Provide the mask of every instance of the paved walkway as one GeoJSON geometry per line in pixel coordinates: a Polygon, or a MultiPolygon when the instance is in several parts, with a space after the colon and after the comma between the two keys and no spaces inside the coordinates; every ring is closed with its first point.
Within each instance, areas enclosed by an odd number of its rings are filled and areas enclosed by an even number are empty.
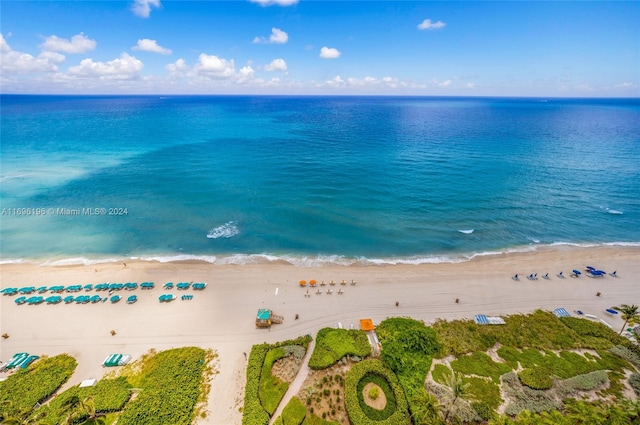
{"type": "Polygon", "coordinates": [[[272,425],[281,414],[284,408],[288,403],[292,397],[298,393],[309,372],[308,361],[315,347],[315,339],[312,339],[306,352],[299,370],[293,382],[290,384],[288,389],[270,420],[269,424],[272,425]]]}

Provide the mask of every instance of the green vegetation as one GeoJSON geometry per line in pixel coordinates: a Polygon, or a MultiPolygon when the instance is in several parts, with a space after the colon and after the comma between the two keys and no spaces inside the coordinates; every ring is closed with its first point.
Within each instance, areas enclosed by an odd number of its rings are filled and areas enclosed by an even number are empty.
{"type": "Polygon", "coordinates": [[[345,356],[349,355],[361,357],[369,356],[371,349],[366,335],[363,331],[329,328],[323,328],[317,333],[316,345],[309,362],[309,368],[317,370],[324,369],[332,365],[345,356]]]}
{"type": "Polygon", "coordinates": [[[312,414],[307,414],[304,421],[303,421],[302,425],[341,425],[336,422],[326,420],[321,418],[316,415],[312,414]]]}
{"type": "Polygon", "coordinates": [[[47,416],[47,420],[52,423],[62,423],[64,417],[69,413],[73,418],[73,423],[80,423],[86,420],[90,414],[82,409],[79,405],[81,401],[90,399],[92,404],[91,409],[97,415],[101,416],[111,412],[116,412],[122,410],[131,397],[131,393],[130,386],[125,377],[119,377],[114,379],[102,379],[94,386],[81,388],[77,385],[70,388],[58,396],[49,403],[49,413],[47,416]],[[70,412],[65,407],[76,405],[76,412],[70,412]]]}
{"type": "Polygon", "coordinates": [[[366,360],[354,365],[347,375],[345,383],[345,398],[348,415],[350,420],[353,425],[370,425],[373,423],[388,425],[406,425],[409,421],[409,416],[407,402],[403,391],[397,378],[390,369],[386,368],[383,363],[377,360],[366,360]],[[384,419],[367,416],[382,412],[386,415],[386,411],[378,411],[374,409],[364,410],[363,406],[367,406],[362,402],[362,387],[358,387],[363,379],[371,379],[371,375],[377,375],[382,379],[378,382],[386,381],[396,402],[395,410],[384,419]]]}
{"type": "Polygon", "coordinates": [[[139,424],[169,424],[173,425],[186,424],[191,424],[195,418],[195,407],[201,391],[203,382],[203,374],[207,361],[207,353],[202,349],[195,347],[186,347],[164,351],[145,357],[138,376],[131,379],[140,383],[136,386],[141,389],[135,400],[127,404],[118,420],[118,425],[139,424]]]}
{"type": "Polygon", "coordinates": [[[446,385],[446,382],[448,382],[453,371],[448,367],[442,364],[436,364],[433,369],[432,373],[432,377],[434,381],[442,385],[446,385]]]}
{"type": "Polygon", "coordinates": [[[549,375],[549,371],[543,367],[535,367],[524,369],[517,373],[521,383],[526,386],[533,389],[539,390],[543,390],[550,389],[553,385],[553,381],[549,375]]]}
{"type": "Polygon", "coordinates": [[[36,404],[44,402],[48,398],[62,385],[66,382],[73,373],[77,365],[76,359],[64,353],[53,357],[44,357],[40,359],[27,369],[22,369],[12,374],[4,381],[0,381],[0,403],[17,411],[21,410],[31,411],[36,404]]]}
{"type": "Polygon", "coordinates": [[[442,347],[436,332],[419,321],[407,318],[391,318],[383,321],[375,330],[383,347],[381,357],[385,364],[396,373],[409,401],[409,406],[412,413],[421,406],[414,404],[414,400],[419,400],[427,395],[424,385],[426,377],[431,365],[432,356],[438,353],[442,347]]]}
{"type": "Polygon", "coordinates": [[[485,405],[494,410],[498,408],[503,401],[500,394],[500,387],[490,379],[475,377],[463,377],[463,383],[468,384],[467,391],[469,399],[485,405]]]}
{"type": "Polygon", "coordinates": [[[305,420],[306,412],[306,408],[302,402],[296,397],[292,397],[288,404],[283,410],[282,415],[275,420],[274,425],[299,425],[305,420]]]}
{"type": "Polygon", "coordinates": [[[273,364],[278,360],[286,356],[286,351],[281,347],[277,347],[270,350],[266,356],[261,371],[259,397],[262,405],[269,415],[269,416],[273,415],[289,386],[289,384],[282,381],[271,373],[273,364]]]}
{"type": "MultiPolygon", "coordinates": [[[[267,425],[271,417],[286,390],[278,379],[271,374],[271,368],[276,361],[289,351],[282,347],[298,345],[307,349],[311,339],[309,335],[292,340],[288,340],[274,344],[262,344],[254,345],[249,356],[246,374],[246,381],[242,424],[247,425],[267,425]]],[[[287,386],[289,384],[281,383],[287,386]]]]}
{"type": "Polygon", "coordinates": [[[614,331],[599,323],[595,323],[582,319],[568,317],[560,318],[548,312],[539,310],[529,315],[513,315],[505,318],[506,326],[483,326],[467,320],[450,322],[438,321],[433,326],[444,347],[439,356],[453,355],[457,356],[474,352],[485,352],[497,343],[505,346],[519,349],[528,348],[547,350],[566,350],[582,348],[588,348],[598,350],[609,349],[618,344],[629,344],[626,339],[618,336],[614,331]]]}
{"type": "Polygon", "coordinates": [[[263,407],[260,401],[259,393],[260,389],[260,382],[262,369],[266,356],[270,349],[270,345],[265,343],[253,346],[249,356],[246,373],[246,380],[243,415],[242,423],[246,425],[265,425],[269,423],[270,416],[263,407]]]}
{"type": "Polygon", "coordinates": [[[508,364],[495,362],[485,353],[481,352],[477,352],[469,355],[464,355],[451,362],[451,366],[454,371],[468,375],[475,375],[489,377],[494,380],[494,382],[499,383],[500,376],[511,371],[512,369],[508,364]]]}
{"type": "MultiPolygon", "coordinates": [[[[362,410],[368,418],[374,421],[381,421],[391,416],[396,410],[396,399],[390,385],[384,377],[376,373],[366,373],[360,380],[357,385],[357,389],[358,401],[362,410]],[[367,404],[364,399],[364,388],[368,383],[372,383],[381,388],[386,398],[386,404],[382,410],[375,409],[367,404]]],[[[375,386],[373,389],[378,390],[375,386]]]]}

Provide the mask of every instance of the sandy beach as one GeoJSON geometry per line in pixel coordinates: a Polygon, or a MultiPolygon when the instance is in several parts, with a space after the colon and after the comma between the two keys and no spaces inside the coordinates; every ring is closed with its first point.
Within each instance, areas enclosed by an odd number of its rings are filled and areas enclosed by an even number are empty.
{"type": "MultiPolygon", "coordinates": [[[[218,354],[218,374],[213,377],[207,424],[240,424],[245,367],[245,357],[254,343],[278,341],[309,333],[313,335],[322,327],[357,324],[360,318],[370,318],[377,322],[391,316],[408,316],[431,323],[438,319],[472,319],[475,314],[504,315],[565,307],[570,312],[577,310],[598,316],[618,331],[623,323],[621,318],[605,314],[605,309],[621,304],[638,304],[640,300],[640,247],[606,247],[582,248],[559,246],[530,252],[483,256],[466,262],[415,265],[298,267],[286,264],[217,265],[201,262],[182,262],[166,263],[138,261],[80,266],[41,266],[34,264],[5,264],[0,267],[0,287],[48,286],[111,282],[156,282],[153,290],[134,290],[139,299],[136,304],[116,303],[19,306],[14,303],[15,296],[0,296],[0,332],[10,336],[0,342],[0,360],[7,361],[16,351],[49,356],[67,352],[78,360],[79,365],[66,387],[90,378],[99,378],[109,371],[100,365],[109,353],[130,354],[135,359],[152,348],[159,350],[190,345],[214,349],[218,354]],[[256,329],[254,319],[258,308],[268,308],[285,317],[284,323],[268,329],[256,329]],[[205,291],[166,291],[161,286],[168,281],[208,282],[205,291]],[[615,269],[619,277],[590,278],[584,275],[578,278],[568,277],[572,269],[584,270],[587,264],[612,273],[615,269]],[[357,281],[356,285],[317,286],[325,292],[318,296],[314,289],[300,288],[298,281],[357,281]],[[172,303],[159,303],[158,296],[170,292],[178,296],[172,303]],[[193,294],[193,300],[180,300],[182,294],[193,294]],[[533,281],[525,278],[535,272],[540,279],[533,281]],[[562,270],[567,278],[561,279],[556,276],[562,270]],[[327,296],[326,289],[334,289],[333,294],[327,296]],[[540,277],[549,272],[549,280],[540,277]],[[517,273],[520,281],[510,278],[517,273]],[[344,294],[336,293],[342,287],[344,294]]],[[[131,292],[121,291],[125,298],[131,292]]]]}

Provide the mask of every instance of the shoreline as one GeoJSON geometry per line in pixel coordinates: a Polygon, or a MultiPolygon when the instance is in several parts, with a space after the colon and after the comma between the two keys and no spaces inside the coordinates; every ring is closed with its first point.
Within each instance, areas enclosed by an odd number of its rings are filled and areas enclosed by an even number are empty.
{"type": "Polygon", "coordinates": [[[358,267],[439,264],[454,264],[467,262],[479,258],[490,257],[490,258],[521,253],[530,253],[574,249],[584,249],[613,247],[618,248],[640,248],[640,242],[605,242],[601,243],[556,242],[547,244],[528,244],[496,250],[487,250],[479,252],[456,253],[448,252],[402,256],[375,257],[353,256],[338,254],[285,254],[263,253],[188,254],[178,253],[138,255],[133,256],[111,255],[77,256],[79,255],[4,259],[0,256],[0,266],[9,265],[30,265],[46,267],[89,266],[137,261],[162,264],[171,263],[185,264],[198,263],[213,265],[261,265],[280,264],[301,267],[348,266],[358,267]]]}
{"type": "MultiPolygon", "coordinates": [[[[297,266],[280,262],[256,264],[214,264],[196,261],[160,262],[137,260],[89,265],[44,266],[29,263],[0,265],[0,287],[10,287],[66,285],[109,282],[156,282],[153,290],[120,291],[123,298],[134,293],[140,300],[130,306],[123,300],[118,303],[39,305],[15,305],[15,296],[0,296],[0,333],[8,333],[10,338],[0,341],[0,360],[6,361],[15,353],[24,351],[40,355],[70,354],[78,360],[78,367],[64,389],[90,378],[99,379],[112,369],[100,366],[105,357],[112,353],[130,354],[134,360],[152,348],[157,350],[193,345],[216,350],[218,372],[212,379],[208,406],[209,416],[202,424],[240,424],[246,361],[243,355],[256,343],[279,341],[306,334],[314,335],[323,327],[358,325],[359,318],[370,318],[375,322],[396,316],[408,316],[430,324],[437,320],[472,319],[477,314],[495,316],[528,313],[540,309],[549,311],[562,307],[573,313],[576,309],[603,318],[617,333],[624,322],[618,317],[605,315],[605,309],[622,304],[638,304],[640,300],[637,283],[640,270],[640,246],[610,246],[584,247],[556,246],[532,251],[481,256],[459,263],[404,264],[376,266],[297,266]],[[285,317],[284,323],[268,329],[256,329],[254,319],[258,308],[268,308],[285,317]],[[208,282],[204,291],[166,291],[161,286],[168,281],[208,282]],[[617,271],[617,279],[608,275],[602,278],[568,277],[572,269],[583,270],[588,265],[610,272],[617,271]],[[300,288],[298,281],[311,279],[338,282],[356,280],[358,284],[300,288]],[[178,295],[172,303],[158,303],[158,296],[167,293],[178,295]],[[549,274],[550,279],[526,280],[530,273],[549,274]],[[193,300],[181,301],[181,294],[194,294],[193,300]],[[556,276],[561,270],[567,277],[562,280],[556,276]],[[517,273],[522,277],[518,282],[510,278],[517,273]],[[324,294],[316,295],[316,289],[324,289],[324,294]],[[327,296],[326,289],[334,289],[334,293],[327,296]],[[341,287],[345,294],[336,294],[341,287]],[[311,296],[304,297],[308,288],[311,296]]],[[[92,296],[95,291],[81,292],[92,296]]]]}

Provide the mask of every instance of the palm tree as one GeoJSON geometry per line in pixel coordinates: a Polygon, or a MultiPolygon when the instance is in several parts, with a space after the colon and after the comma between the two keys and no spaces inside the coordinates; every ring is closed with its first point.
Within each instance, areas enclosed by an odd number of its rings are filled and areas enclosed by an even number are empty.
{"type": "Polygon", "coordinates": [[[624,330],[627,324],[635,324],[636,322],[640,322],[640,314],[639,307],[635,305],[622,304],[622,305],[613,308],[613,309],[622,313],[621,318],[625,321],[620,333],[621,335],[624,330]]]}
{"type": "Polygon", "coordinates": [[[464,398],[468,393],[469,383],[463,383],[462,377],[455,372],[451,374],[451,377],[448,383],[448,388],[450,392],[449,396],[451,401],[448,407],[444,418],[444,422],[446,423],[450,414],[452,409],[459,398],[464,398]]]}
{"type": "Polygon", "coordinates": [[[420,391],[411,398],[411,415],[414,425],[435,425],[443,423],[442,420],[438,399],[432,394],[423,390],[420,391]]]}
{"type": "Polygon", "coordinates": [[[82,419],[84,423],[91,421],[91,423],[99,423],[104,422],[96,412],[94,401],[91,396],[81,399],[76,395],[74,395],[67,399],[60,407],[62,414],[64,417],[62,424],[67,425],[72,424],[82,419]]]}

